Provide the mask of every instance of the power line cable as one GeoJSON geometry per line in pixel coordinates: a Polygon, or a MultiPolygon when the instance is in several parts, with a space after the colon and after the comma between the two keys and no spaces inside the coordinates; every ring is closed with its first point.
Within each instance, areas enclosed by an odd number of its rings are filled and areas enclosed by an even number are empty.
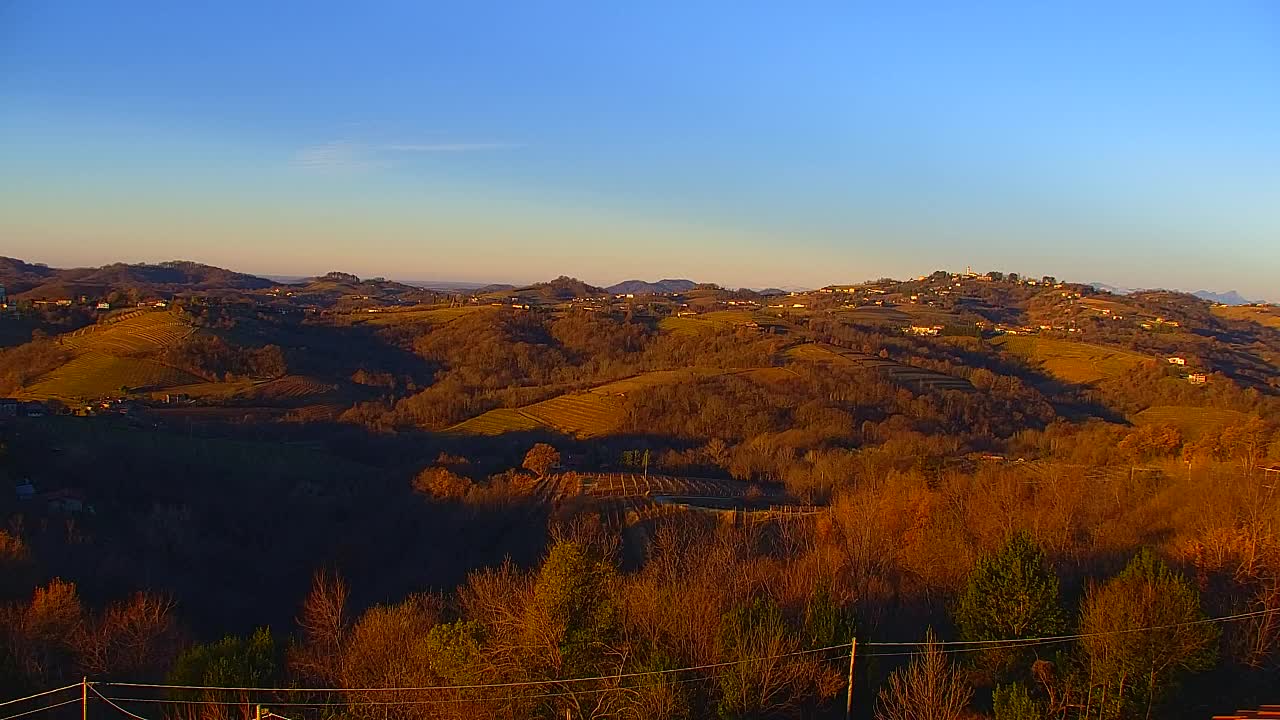
{"type": "MultiPolygon", "coordinates": [[[[634,690],[673,684],[680,684],[707,681],[727,677],[730,673],[721,673],[645,684],[576,690],[567,690],[536,694],[512,694],[500,696],[457,698],[439,698],[423,700],[380,701],[300,702],[271,702],[271,706],[282,707],[315,708],[353,706],[391,706],[449,704],[473,702],[493,702],[511,700],[527,700],[634,690]]],[[[118,702],[131,702],[161,704],[238,706],[246,704],[243,700],[198,700],[143,698],[110,698],[118,702]]],[[[835,656],[804,660],[800,663],[817,663],[845,659],[845,654],[835,656]]],[[[443,686],[439,690],[453,690],[470,689],[478,686],[443,686]]],[[[626,675],[613,675],[603,679],[615,679],[626,675]]],[[[546,683],[568,682],[568,680],[551,680],[546,683]]],[[[784,656],[770,656],[763,659],[773,659],[784,656]]]]}
{"type": "MultiPolygon", "coordinates": [[[[843,643],[820,648],[672,669],[623,673],[605,676],[480,684],[410,687],[336,688],[293,688],[225,687],[116,682],[92,683],[89,688],[104,700],[114,703],[92,686],[188,690],[287,693],[309,692],[322,693],[355,693],[449,691],[526,687],[613,680],[705,670],[848,649],[852,643],[843,643]]],[[[1280,607],[1244,613],[1172,624],[1089,633],[1017,639],[981,641],[945,641],[930,644],[945,653],[979,652],[990,649],[1028,647],[1099,637],[1172,629],[1208,624],[1232,622],[1280,613],[1280,607]]],[[[273,703],[278,706],[316,707],[356,704],[369,705],[391,705],[469,701],[474,699],[457,700],[397,701],[358,701],[354,703],[273,703]]],[[[116,698],[121,702],[145,702],[203,704],[243,704],[242,701],[210,701],[164,700],[145,698],[116,698]]],[[[551,697],[565,694],[603,692],[628,688],[623,687],[561,692],[530,696],[514,695],[504,699],[551,697]]],[[[81,685],[75,684],[0,703],[6,705],[65,691],[81,685]]],[[[866,647],[897,647],[922,646],[921,641],[911,642],[863,642],[866,647]]],[[[869,653],[865,657],[915,656],[928,652],[927,648],[913,651],[869,653]]],[[[673,682],[694,682],[721,676],[714,675],[680,680],[673,682]]],[[[838,659],[843,655],[806,661],[823,662],[838,659]]],[[[0,720],[8,720],[48,708],[41,708],[0,720]]],[[[121,708],[115,707],[139,720],[146,720],[121,708]]],[[[474,700],[492,700],[505,698],[478,698],[474,700]]],[[[72,703],[74,699],[49,708],[72,703]]]]}
{"type": "Polygon", "coordinates": [[[73,699],[48,706],[34,709],[0,718],[0,720],[12,720],[39,712],[53,709],[74,703],[80,702],[82,698],[73,698],[73,699]]]}
{"type": "Polygon", "coordinates": [[[135,720],[149,720],[122,707],[109,698],[104,695],[91,685],[89,688],[97,696],[119,711],[135,720]]]}
{"type": "Polygon", "coordinates": [[[16,699],[0,702],[0,707],[25,701],[68,690],[81,687],[81,683],[74,684],[41,692],[16,699]]]}
{"type": "Polygon", "coordinates": [[[250,687],[221,687],[194,685],[176,685],[149,683],[103,682],[98,684],[109,687],[157,688],[188,690],[290,692],[388,692],[399,691],[403,692],[469,689],[483,689],[530,686],[560,683],[585,682],[619,679],[717,668],[849,648],[850,642],[837,645],[791,652],[777,655],[757,657],[672,669],[623,673],[604,676],[482,684],[406,687],[328,688],[272,688],[250,687]]]}
{"type": "MultiPolygon", "coordinates": [[[[1033,641],[1043,643],[1069,641],[1095,637],[1154,631],[1207,624],[1231,622],[1278,613],[1280,608],[1273,608],[1233,615],[1155,626],[1078,634],[1002,640],[950,641],[939,642],[934,644],[944,646],[964,646],[987,645],[995,647],[1001,644],[1033,641]]],[[[898,647],[923,644],[918,642],[867,642],[861,644],[878,647],[898,647]]]]}
{"type": "MultiPolygon", "coordinates": [[[[702,670],[850,648],[849,642],[824,647],[774,655],[671,669],[625,673],[614,675],[563,679],[457,685],[409,687],[321,688],[298,688],[224,687],[146,683],[108,682],[98,683],[103,686],[118,687],[250,692],[254,691],[295,693],[302,692],[348,692],[404,692],[517,687],[562,683],[587,682],[702,670]]],[[[1086,638],[1170,629],[1207,624],[1231,622],[1280,613],[1280,607],[1264,610],[1174,624],[1089,633],[1014,639],[966,641],[940,641],[932,644],[944,648],[957,646],[973,648],[964,652],[973,652],[1005,646],[1026,646],[1066,642],[1086,638]]],[[[867,647],[910,647],[923,645],[920,641],[907,641],[891,642],[862,642],[867,647]]],[[[872,654],[867,656],[904,656],[921,654],[917,651],[913,652],[872,654]]],[[[962,652],[958,649],[947,652],[962,652]]]]}

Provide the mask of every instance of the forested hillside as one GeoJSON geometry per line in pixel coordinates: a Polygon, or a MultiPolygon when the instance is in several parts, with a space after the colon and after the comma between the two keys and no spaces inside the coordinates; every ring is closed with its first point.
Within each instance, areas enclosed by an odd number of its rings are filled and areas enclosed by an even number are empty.
{"type": "MultiPolygon", "coordinates": [[[[94,274],[102,299],[19,298],[0,318],[11,341],[0,352],[0,690],[6,699],[90,680],[91,708],[111,702],[146,719],[250,717],[259,703],[280,718],[843,718],[854,640],[853,716],[869,718],[1197,718],[1280,700],[1280,405],[1279,337],[1263,307],[1246,314],[1173,292],[1118,296],[1071,284],[946,273],[782,295],[670,282],[614,294],[570,277],[525,287],[446,293],[337,273],[288,285],[169,263],[146,271],[112,266],[94,274]]],[[[14,278],[27,285],[62,272],[10,262],[14,278]]],[[[0,709],[0,717],[42,707],[39,699],[0,709]]],[[[79,685],[48,702],[79,700],[79,685]]]]}

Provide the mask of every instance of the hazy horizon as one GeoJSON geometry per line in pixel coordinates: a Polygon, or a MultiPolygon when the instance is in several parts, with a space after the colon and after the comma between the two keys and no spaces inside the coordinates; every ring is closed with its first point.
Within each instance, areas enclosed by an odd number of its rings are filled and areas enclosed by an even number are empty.
{"type": "MultiPolygon", "coordinates": [[[[720,282],[713,278],[700,277],[674,272],[653,276],[629,276],[603,280],[564,273],[543,277],[502,278],[428,277],[390,274],[386,272],[354,272],[346,268],[336,267],[310,273],[259,271],[231,266],[221,266],[188,256],[130,261],[117,259],[101,263],[77,263],[63,264],[51,263],[31,258],[15,258],[26,262],[64,269],[79,267],[98,267],[118,262],[127,262],[131,264],[155,264],[172,261],[188,261],[217,266],[229,270],[281,282],[301,281],[331,272],[349,272],[363,279],[382,278],[391,281],[427,287],[467,289],[506,284],[518,287],[549,281],[561,276],[573,277],[590,285],[606,288],[628,281],[658,282],[664,280],[687,280],[701,284],[708,283],[729,289],[760,290],[764,289],[811,290],[829,286],[864,283],[887,277],[897,280],[908,280],[939,270],[963,272],[969,269],[979,273],[990,271],[1013,272],[1028,278],[1039,278],[1053,272],[1025,272],[1003,268],[937,267],[897,277],[873,274],[865,277],[848,277],[810,285],[781,283],[742,285],[720,282]]],[[[1247,301],[1276,302],[1262,296],[1254,297],[1235,288],[1197,287],[1179,287],[1160,285],[1130,287],[1097,279],[1085,279],[1054,275],[1057,280],[1079,284],[1105,286],[1122,292],[1144,290],[1168,290],[1188,293],[1209,292],[1220,294],[1239,292],[1247,301]]]]}
{"type": "Polygon", "coordinates": [[[679,275],[735,287],[806,287],[966,267],[1020,271],[1122,286],[1237,291],[1247,297],[1280,302],[1280,138],[1279,9],[1264,3],[1029,8],[1013,3],[965,9],[810,6],[786,9],[720,7],[429,7],[393,4],[372,10],[333,3],[191,7],[145,2],[123,7],[17,2],[0,9],[0,227],[4,254],[63,266],[184,257],[257,274],[315,274],[337,269],[372,276],[523,284],[564,274],[595,282],[679,275]]]}

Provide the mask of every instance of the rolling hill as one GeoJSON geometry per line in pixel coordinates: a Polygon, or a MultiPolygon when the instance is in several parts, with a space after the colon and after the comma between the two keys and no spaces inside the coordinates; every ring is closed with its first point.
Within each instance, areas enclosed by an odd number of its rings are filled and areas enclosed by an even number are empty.
{"type": "Polygon", "coordinates": [[[1087,343],[1032,336],[1018,336],[1006,335],[991,341],[994,345],[1039,365],[1049,374],[1056,378],[1070,383],[1085,384],[1120,375],[1143,362],[1151,362],[1151,358],[1124,350],[1087,343]]]}
{"type": "Polygon", "coordinates": [[[650,282],[639,280],[627,280],[605,288],[608,292],[616,294],[637,294],[683,293],[693,289],[699,285],[691,280],[683,279],[664,279],[656,282],[650,282]]]}
{"type": "Polygon", "coordinates": [[[568,393],[543,401],[518,408],[501,408],[492,410],[453,426],[449,431],[455,433],[483,435],[495,435],[508,432],[544,429],[581,438],[599,437],[615,431],[621,426],[625,409],[624,400],[628,392],[649,386],[673,383],[697,377],[708,377],[733,372],[750,373],[750,370],[727,371],[704,368],[691,368],[679,370],[654,371],[598,386],[584,392],[568,393]]]}
{"type": "Polygon", "coordinates": [[[276,284],[264,278],[188,261],[170,261],[157,264],[133,264],[117,263],[96,268],[53,269],[3,257],[0,261],[0,281],[15,294],[30,299],[53,299],[85,295],[100,297],[112,292],[136,291],[141,294],[169,296],[177,292],[258,290],[271,287],[276,284]]]}
{"type": "Polygon", "coordinates": [[[974,387],[965,379],[901,363],[888,359],[844,349],[823,343],[807,343],[791,347],[786,354],[790,359],[799,361],[850,365],[878,372],[893,382],[918,390],[953,390],[970,393],[974,387]]]}
{"type": "Polygon", "coordinates": [[[21,396],[38,399],[54,398],[66,401],[76,401],[120,394],[123,387],[132,391],[161,389],[200,382],[200,378],[142,355],[153,355],[182,340],[195,331],[187,319],[177,312],[133,311],[119,316],[113,321],[90,326],[59,337],[59,341],[73,353],[69,361],[36,379],[23,390],[21,396]]]}

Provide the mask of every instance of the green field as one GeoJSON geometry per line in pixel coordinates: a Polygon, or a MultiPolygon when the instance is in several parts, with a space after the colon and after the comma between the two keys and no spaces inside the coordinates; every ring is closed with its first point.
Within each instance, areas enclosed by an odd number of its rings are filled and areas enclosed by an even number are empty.
{"type": "Polygon", "coordinates": [[[1138,365],[1151,359],[1141,355],[1123,350],[1086,343],[1031,336],[1014,336],[1006,335],[992,341],[993,345],[1038,364],[1052,376],[1071,383],[1086,384],[1121,375],[1138,365]]]}
{"type": "Polygon", "coordinates": [[[1186,440],[1193,440],[1208,432],[1212,432],[1231,424],[1239,423],[1250,418],[1248,414],[1232,410],[1183,406],[1156,406],[1143,411],[1134,416],[1131,420],[1138,425],[1170,425],[1177,428],[1186,440]]]}

